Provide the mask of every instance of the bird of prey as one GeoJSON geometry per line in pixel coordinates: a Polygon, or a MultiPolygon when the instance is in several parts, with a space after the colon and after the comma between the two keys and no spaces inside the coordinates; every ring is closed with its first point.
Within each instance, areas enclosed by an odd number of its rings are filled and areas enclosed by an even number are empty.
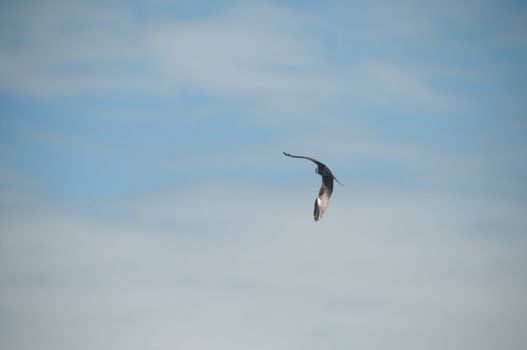
{"type": "Polygon", "coordinates": [[[296,158],[301,158],[309,160],[313,162],[317,165],[315,172],[322,176],[322,183],[317,197],[315,201],[314,208],[314,220],[316,221],[320,220],[326,209],[329,203],[329,200],[333,190],[333,180],[337,181],[341,186],[343,186],[335,177],[330,170],[326,165],[310,157],[293,155],[285,152],[282,153],[286,156],[296,158]]]}

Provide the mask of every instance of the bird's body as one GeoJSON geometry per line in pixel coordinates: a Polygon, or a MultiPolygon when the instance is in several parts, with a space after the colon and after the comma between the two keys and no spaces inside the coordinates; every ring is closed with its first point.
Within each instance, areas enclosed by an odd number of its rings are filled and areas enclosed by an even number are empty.
{"type": "Polygon", "coordinates": [[[322,183],[319,192],[315,201],[314,210],[314,220],[316,221],[320,220],[324,213],[329,203],[329,200],[333,191],[333,180],[337,181],[341,185],[343,186],[334,176],[330,170],[326,165],[319,161],[310,157],[292,155],[283,151],[284,155],[289,157],[306,159],[313,162],[318,166],[315,170],[322,178],[322,183]]]}

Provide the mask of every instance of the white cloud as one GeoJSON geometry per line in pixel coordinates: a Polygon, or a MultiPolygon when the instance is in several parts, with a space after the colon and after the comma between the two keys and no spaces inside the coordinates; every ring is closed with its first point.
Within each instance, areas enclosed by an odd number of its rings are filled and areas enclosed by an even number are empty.
{"type": "Polygon", "coordinates": [[[271,94],[302,92],[310,89],[319,72],[322,63],[315,50],[318,43],[304,34],[308,16],[276,6],[251,4],[251,6],[234,9],[206,19],[186,21],[171,21],[162,26],[155,26],[151,34],[160,68],[171,76],[176,85],[186,85],[221,95],[258,93],[271,94]]]}
{"type": "Polygon", "coordinates": [[[101,89],[124,88],[130,85],[137,85],[142,79],[135,70],[128,71],[127,66],[140,63],[142,58],[140,48],[133,44],[139,34],[133,25],[131,16],[115,7],[100,7],[80,1],[72,2],[55,1],[47,3],[31,2],[8,6],[7,11],[10,17],[4,22],[11,27],[5,29],[1,44],[0,75],[3,89],[32,95],[45,96],[76,94],[80,92],[90,92],[101,89]]]}
{"type": "Polygon", "coordinates": [[[314,191],[230,186],[223,184],[148,195],[118,203],[100,202],[100,210],[119,214],[113,219],[91,217],[61,210],[19,211],[2,214],[1,279],[2,326],[0,342],[12,348],[125,349],[137,348],[242,349],[250,348],[303,349],[366,347],[377,349],[397,348],[468,349],[513,349],[526,342],[523,330],[526,288],[523,228],[526,224],[523,204],[489,198],[375,189],[338,188],[323,221],[314,224],[310,215],[314,191]]]}
{"type": "Polygon", "coordinates": [[[260,102],[262,112],[269,118],[278,114],[283,118],[294,118],[299,115],[325,113],[321,105],[330,105],[336,101],[355,99],[363,102],[401,105],[413,103],[435,107],[441,103],[441,94],[425,81],[423,74],[404,68],[388,59],[367,57],[356,62],[345,57],[333,57],[332,49],[316,29],[322,27],[333,35],[338,26],[328,22],[316,13],[260,2],[223,8],[205,16],[188,19],[162,16],[138,20],[127,7],[116,4],[105,6],[81,2],[68,3],[57,2],[50,6],[38,5],[13,7],[14,26],[3,37],[0,55],[0,74],[3,90],[43,96],[114,91],[136,91],[178,95],[182,88],[222,97],[247,97],[260,102]]]}
{"type": "Polygon", "coordinates": [[[307,37],[303,31],[307,16],[277,6],[256,4],[215,13],[209,17],[183,20],[161,18],[138,21],[126,7],[115,5],[107,7],[82,2],[68,3],[57,2],[49,6],[39,5],[14,7],[12,15],[16,19],[10,34],[4,34],[0,59],[0,75],[4,89],[38,95],[58,95],[110,90],[130,90],[176,93],[182,88],[189,88],[208,93],[218,94],[273,93],[303,92],[311,88],[321,63],[314,53],[317,43],[307,37]]]}
{"type": "Polygon", "coordinates": [[[356,65],[353,69],[350,77],[352,94],[359,100],[365,100],[371,103],[383,106],[406,106],[406,108],[427,107],[425,108],[436,109],[445,104],[445,99],[438,90],[432,86],[417,72],[413,72],[388,61],[372,58],[368,58],[356,65]]]}

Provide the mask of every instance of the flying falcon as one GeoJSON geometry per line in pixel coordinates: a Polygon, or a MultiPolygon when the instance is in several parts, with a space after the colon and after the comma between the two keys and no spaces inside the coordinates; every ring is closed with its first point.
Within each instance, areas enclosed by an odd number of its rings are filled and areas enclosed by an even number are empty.
{"type": "Polygon", "coordinates": [[[343,186],[334,176],[328,167],[324,164],[314,159],[309,157],[292,155],[288,153],[284,152],[282,153],[286,156],[296,158],[301,158],[309,160],[313,162],[317,165],[315,172],[322,176],[322,183],[317,197],[315,201],[314,208],[314,220],[316,221],[320,220],[326,209],[328,205],[330,197],[332,193],[333,189],[333,180],[337,181],[341,186],[343,186]]]}

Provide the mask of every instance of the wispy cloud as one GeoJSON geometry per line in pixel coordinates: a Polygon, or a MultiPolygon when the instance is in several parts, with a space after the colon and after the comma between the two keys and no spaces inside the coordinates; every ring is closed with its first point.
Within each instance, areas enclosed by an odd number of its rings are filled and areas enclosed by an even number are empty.
{"type": "Polygon", "coordinates": [[[144,77],[141,71],[143,59],[141,47],[136,44],[141,41],[140,35],[129,13],[118,8],[102,7],[81,1],[69,2],[56,1],[46,4],[34,2],[5,5],[4,16],[10,16],[4,21],[1,47],[0,74],[3,89],[32,95],[42,96],[65,95],[98,91],[139,85],[144,77]]]}
{"type": "Polygon", "coordinates": [[[140,21],[125,7],[115,6],[109,8],[83,2],[65,3],[56,2],[50,6],[13,6],[14,15],[21,21],[12,23],[11,34],[4,35],[0,70],[4,89],[39,95],[57,95],[118,89],[176,93],[182,88],[196,89],[205,93],[226,94],[260,93],[302,91],[310,87],[319,65],[312,46],[317,45],[302,33],[305,20],[302,16],[275,5],[257,5],[218,12],[203,18],[182,20],[140,21]]]}
{"type": "Polygon", "coordinates": [[[423,107],[436,110],[446,103],[446,97],[441,95],[441,92],[428,83],[419,73],[400,67],[393,63],[386,61],[373,58],[368,58],[358,64],[353,69],[349,81],[352,82],[350,89],[354,97],[360,100],[383,106],[397,106],[400,108],[406,106],[412,106],[412,108],[423,107]]]}
{"type": "Polygon", "coordinates": [[[344,57],[334,56],[321,35],[314,35],[315,29],[325,25],[330,33],[338,30],[338,26],[323,21],[316,13],[263,3],[255,3],[245,6],[236,5],[199,17],[187,19],[165,17],[140,20],[125,6],[115,5],[107,7],[81,2],[65,3],[57,2],[48,7],[37,4],[30,6],[12,6],[16,20],[3,37],[0,71],[3,90],[43,96],[114,91],[139,91],[169,94],[176,94],[187,89],[218,96],[257,96],[270,104],[287,104],[287,98],[296,106],[330,99],[354,97],[391,104],[403,97],[398,103],[415,99],[424,103],[438,103],[440,93],[415,72],[410,72],[392,62],[378,58],[367,57],[355,63],[341,64],[344,57]]]}
{"type": "Polygon", "coordinates": [[[204,90],[218,95],[268,93],[277,94],[302,91],[309,89],[320,70],[322,63],[315,54],[314,47],[318,44],[304,35],[302,26],[306,26],[305,19],[301,16],[276,6],[253,6],[226,12],[208,19],[192,21],[175,21],[154,29],[152,36],[154,47],[160,68],[171,76],[175,84],[204,90]]]}

